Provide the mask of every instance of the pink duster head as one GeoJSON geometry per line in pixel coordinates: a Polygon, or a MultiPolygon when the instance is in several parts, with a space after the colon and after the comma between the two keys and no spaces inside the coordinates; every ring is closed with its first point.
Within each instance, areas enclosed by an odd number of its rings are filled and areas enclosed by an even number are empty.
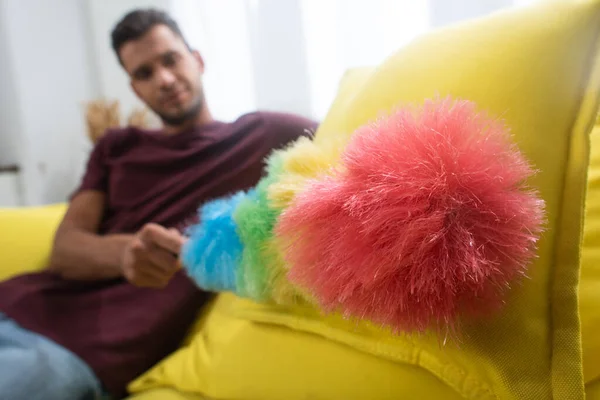
{"type": "Polygon", "coordinates": [[[285,245],[283,250],[290,269],[288,278],[311,294],[325,310],[342,312],[345,316],[370,320],[398,331],[411,332],[428,330],[454,331],[462,318],[489,314],[503,304],[507,290],[514,281],[523,276],[536,251],[536,246],[544,220],[544,202],[525,184],[534,171],[513,142],[508,129],[500,122],[476,111],[474,102],[447,99],[428,100],[420,110],[401,108],[390,115],[358,129],[343,154],[341,163],[332,174],[311,182],[279,219],[276,232],[285,245]]]}

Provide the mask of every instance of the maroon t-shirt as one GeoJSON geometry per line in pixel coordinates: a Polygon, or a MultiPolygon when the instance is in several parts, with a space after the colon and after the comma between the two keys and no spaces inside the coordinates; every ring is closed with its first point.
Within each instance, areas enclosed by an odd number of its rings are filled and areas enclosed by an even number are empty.
{"type": "MultiPolygon", "coordinates": [[[[317,127],[313,121],[285,114],[270,113],[253,113],[241,117],[233,123],[216,122],[172,136],[131,128],[108,132],[99,142],[91,154],[86,173],[78,190],[95,190],[107,193],[107,205],[99,233],[134,233],[146,223],[153,222],[169,227],[181,228],[195,217],[198,206],[205,201],[254,186],[263,173],[264,159],[273,149],[283,147],[300,136],[309,134],[317,127]]],[[[137,288],[121,279],[89,283],[65,280],[48,272],[20,276],[0,284],[0,310],[25,328],[44,335],[74,352],[89,364],[107,389],[115,396],[123,396],[128,383],[177,348],[208,295],[195,287],[183,272],[178,273],[164,290],[137,288]]]]}

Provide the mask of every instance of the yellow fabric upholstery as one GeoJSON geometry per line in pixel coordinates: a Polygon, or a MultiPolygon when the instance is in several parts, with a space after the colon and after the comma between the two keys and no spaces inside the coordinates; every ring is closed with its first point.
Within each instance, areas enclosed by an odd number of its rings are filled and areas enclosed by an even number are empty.
{"type": "Polygon", "coordinates": [[[10,208],[0,209],[0,281],[21,273],[38,271],[46,266],[51,249],[54,233],[66,210],[66,206],[62,203],[57,205],[38,207],[10,208]]]}
{"type": "Polygon", "coordinates": [[[425,386],[432,398],[459,399],[458,395],[449,390],[444,383],[423,369],[409,364],[395,363],[354,350],[343,344],[323,339],[320,335],[296,330],[277,324],[256,322],[236,315],[242,309],[255,307],[252,303],[224,292],[206,310],[196,329],[202,333],[187,347],[182,348],[170,357],[170,362],[159,364],[152,375],[139,380],[130,386],[135,392],[139,387],[150,388],[159,388],[177,381],[179,389],[192,393],[203,387],[202,393],[210,398],[221,399],[251,399],[272,400],[279,399],[294,400],[307,399],[313,393],[315,398],[330,399],[389,399],[408,398],[425,386]]]}
{"type": "Polygon", "coordinates": [[[588,176],[588,187],[586,199],[586,210],[584,224],[584,234],[581,265],[580,302],[581,328],[584,374],[586,383],[596,380],[600,383],[600,125],[596,125],[591,135],[591,155],[588,176]]]}
{"type": "Polygon", "coordinates": [[[128,397],[128,400],[210,400],[210,399],[201,395],[190,393],[184,393],[179,391],[172,388],[156,388],[158,389],[150,390],[128,397]]]}
{"type": "Polygon", "coordinates": [[[359,126],[398,105],[440,95],[471,100],[492,114],[501,116],[512,129],[519,146],[540,172],[530,184],[539,189],[547,204],[548,226],[539,246],[539,257],[530,270],[530,278],[514,289],[502,314],[488,320],[466,323],[461,343],[439,344],[445,339],[427,335],[419,337],[394,336],[366,324],[353,325],[336,317],[324,318],[306,309],[289,309],[256,304],[223,294],[189,344],[132,384],[133,391],[170,386],[220,399],[351,398],[354,392],[372,399],[387,398],[394,392],[397,398],[434,398],[583,399],[584,389],[578,307],[579,251],[589,145],[588,136],[597,111],[600,82],[599,46],[600,0],[553,3],[502,13],[428,34],[401,50],[376,69],[349,76],[317,134],[348,136],[359,126]],[[367,370],[375,378],[371,381],[362,380],[367,370]],[[358,364],[370,365],[369,369],[351,369],[358,364]],[[336,359],[338,368],[329,367],[329,360],[336,359]],[[389,377],[387,386],[375,377],[389,377]],[[306,376],[306,385],[297,384],[306,376]]]}
{"type": "Polygon", "coordinates": [[[589,400],[600,400],[600,381],[598,380],[591,382],[586,384],[586,399],[589,400]]]}

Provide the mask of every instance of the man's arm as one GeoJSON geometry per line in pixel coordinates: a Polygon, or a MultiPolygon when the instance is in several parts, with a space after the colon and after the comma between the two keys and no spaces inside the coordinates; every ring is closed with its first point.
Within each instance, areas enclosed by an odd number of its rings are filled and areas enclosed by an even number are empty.
{"type": "Polygon", "coordinates": [[[57,273],[66,279],[91,281],[123,277],[132,284],[140,287],[159,288],[165,287],[180,267],[178,257],[186,238],[174,229],[168,229],[156,224],[147,224],[134,235],[119,234],[99,236],[98,231],[105,207],[105,195],[100,191],[85,190],[74,197],[61,224],[57,231],[49,267],[49,270],[57,273]]]}
{"type": "Polygon", "coordinates": [[[74,197],[56,233],[49,268],[66,279],[83,280],[101,280],[123,276],[121,267],[124,250],[135,235],[98,235],[98,231],[105,207],[105,194],[99,191],[85,190],[74,197]]]}

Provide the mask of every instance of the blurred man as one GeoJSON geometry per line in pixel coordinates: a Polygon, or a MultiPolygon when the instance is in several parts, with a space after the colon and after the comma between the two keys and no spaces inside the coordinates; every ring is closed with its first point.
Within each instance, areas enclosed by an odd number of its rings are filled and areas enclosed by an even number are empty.
{"type": "Polygon", "coordinates": [[[213,119],[204,95],[202,81],[204,62],[200,54],[189,47],[176,23],[165,13],[155,10],[138,10],[127,14],[112,31],[112,44],[119,61],[130,77],[132,90],[162,119],[163,127],[157,131],[146,131],[134,128],[110,131],[96,144],[80,186],[73,195],[67,212],[57,231],[49,267],[45,272],[20,276],[0,284],[0,399],[96,399],[106,391],[114,397],[125,396],[127,383],[177,348],[208,295],[196,288],[180,269],[177,256],[185,239],[178,229],[191,219],[202,202],[254,186],[261,176],[264,159],[270,152],[315,129],[315,122],[298,117],[273,113],[250,113],[231,123],[222,123],[213,119]]]}

